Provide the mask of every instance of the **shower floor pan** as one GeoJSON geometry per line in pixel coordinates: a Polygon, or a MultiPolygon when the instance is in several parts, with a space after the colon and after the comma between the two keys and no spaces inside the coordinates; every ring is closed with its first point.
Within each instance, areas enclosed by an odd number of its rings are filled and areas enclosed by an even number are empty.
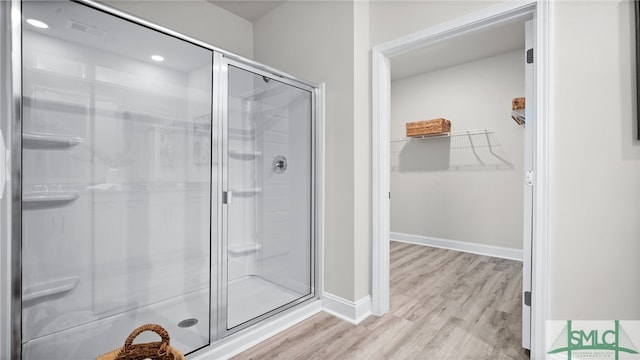
{"type": "Polygon", "coordinates": [[[248,275],[230,281],[228,285],[228,314],[227,323],[229,329],[262,315],[272,310],[296,300],[308,294],[308,293],[297,292],[267,280],[257,275],[248,275]]]}
{"type": "MultiPolygon", "coordinates": [[[[205,288],[157,303],[148,305],[120,313],[104,319],[96,319],[85,324],[34,339],[23,344],[23,359],[67,360],[86,359],[93,359],[97,356],[112,350],[123,345],[125,340],[131,331],[142,324],[151,323],[157,323],[164,327],[170,334],[172,346],[186,353],[197,349],[209,343],[209,289],[205,288]],[[184,328],[177,325],[184,319],[198,319],[197,323],[190,327],[184,328]]],[[[90,319],[94,314],[89,310],[72,313],[61,314],[57,321],[79,317],[90,319]]],[[[143,333],[137,341],[157,341],[158,336],[151,333],[143,333]]]]}

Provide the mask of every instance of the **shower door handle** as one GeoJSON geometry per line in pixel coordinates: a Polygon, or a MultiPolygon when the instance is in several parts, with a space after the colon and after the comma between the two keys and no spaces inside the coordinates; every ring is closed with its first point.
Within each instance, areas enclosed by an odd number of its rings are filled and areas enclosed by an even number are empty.
{"type": "Polygon", "coordinates": [[[9,151],[5,148],[4,135],[0,128],[0,200],[4,197],[5,188],[7,181],[7,175],[10,173],[7,170],[7,164],[9,163],[8,158],[9,151]]]}
{"type": "Polygon", "coordinates": [[[223,204],[227,204],[228,205],[232,204],[233,197],[232,195],[232,191],[228,190],[229,191],[223,191],[222,198],[222,200],[223,204]]]}

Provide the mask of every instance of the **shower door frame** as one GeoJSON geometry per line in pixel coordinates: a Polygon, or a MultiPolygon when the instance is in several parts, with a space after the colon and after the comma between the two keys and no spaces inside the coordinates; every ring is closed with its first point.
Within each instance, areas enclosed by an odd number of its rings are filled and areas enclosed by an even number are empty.
{"type": "MultiPolygon", "coordinates": [[[[0,158],[0,167],[7,170],[0,182],[7,185],[0,189],[0,203],[7,212],[0,215],[10,228],[0,230],[0,257],[0,358],[18,360],[22,358],[22,136],[22,0],[8,0],[1,3],[0,26],[3,32],[0,44],[2,48],[2,74],[11,76],[5,96],[11,108],[4,112],[11,118],[0,121],[0,137],[6,136],[6,144],[0,144],[7,147],[5,158],[0,158]]],[[[200,354],[214,348],[220,341],[234,338],[235,332],[241,332],[270,317],[276,318],[282,313],[301,304],[318,300],[322,292],[321,269],[323,212],[324,136],[324,93],[323,86],[310,82],[161,26],[94,0],[68,0],[88,7],[213,51],[212,120],[222,138],[227,134],[219,131],[226,131],[227,92],[226,72],[229,63],[245,70],[260,73],[296,87],[310,91],[312,101],[311,122],[311,232],[310,236],[311,256],[311,293],[287,305],[280,307],[230,331],[219,332],[222,322],[218,317],[221,311],[220,297],[222,271],[214,271],[211,276],[211,282],[217,281],[218,286],[211,290],[210,309],[211,316],[209,344],[193,353],[200,354]]],[[[217,252],[218,261],[223,256],[222,215],[220,210],[214,220],[218,224],[216,237],[211,239],[211,254],[217,252]]],[[[222,209],[222,185],[219,181],[217,188],[211,188],[211,196],[217,195],[218,203],[211,205],[222,209]]],[[[222,180],[222,166],[212,173],[212,179],[222,180]]],[[[222,160],[223,153],[217,151],[217,160],[222,160]]],[[[218,151],[222,146],[222,141],[218,141],[218,151]]]]}
{"type": "Polygon", "coordinates": [[[317,207],[316,172],[317,102],[318,88],[301,81],[284,77],[276,72],[264,70],[238,60],[222,55],[218,58],[213,58],[216,63],[214,76],[220,87],[219,100],[223,103],[219,104],[221,120],[219,126],[222,126],[218,152],[221,157],[218,169],[222,193],[229,192],[228,176],[229,172],[228,165],[229,161],[228,146],[228,82],[229,66],[233,66],[242,70],[266,77],[293,87],[309,92],[311,96],[311,140],[310,147],[311,191],[310,222],[311,226],[309,239],[310,253],[310,281],[310,294],[304,296],[284,305],[280,306],[230,329],[227,328],[228,303],[227,278],[228,269],[227,262],[228,240],[228,206],[219,200],[219,204],[223,208],[219,211],[220,217],[219,227],[222,231],[218,256],[218,263],[221,264],[218,279],[218,333],[221,339],[254,325],[276,314],[318,297],[317,286],[318,282],[316,268],[318,263],[317,254],[317,239],[316,215],[317,207]]]}
{"type": "Polygon", "coordinates": [[[0,136],[6,136],[7,142],[0,145],[9,149],[1,149],[5,156],[0,160],[0,164],[4,169],[3,174],[6,178],[2,180],[4,187],[0,189],[2,205],[2,222],[10,228],[2,230],[0,237],[1,262],[0,275],[0,325],[0,359],[20,359],[22,348],[22,274],[21,270],[22,266],[22,159],[21,155],[22,143],[22,37],[21,0],[12,0],[1,3],[2,13],[0,23],[3,38],[0,43],[3,47],[1,52],[3,57],[1,73],[6,76],[10,76],[10,87],[2,100],[11,107],[4,112],[11,117],[0,122],[0,136]]]}

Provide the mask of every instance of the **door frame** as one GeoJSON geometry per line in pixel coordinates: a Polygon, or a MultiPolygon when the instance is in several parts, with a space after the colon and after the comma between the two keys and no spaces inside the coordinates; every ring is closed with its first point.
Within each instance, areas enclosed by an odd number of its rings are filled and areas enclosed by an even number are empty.
{"type": "Polygon", "coordinates": [[[549,308],[549,276],[547,268],[548,255],[549,209],[549,167],[550,141],[549,130],[551,122],[550,109],[550,81],[549,76],[550,60],[549,56],[550,44],[550,5],[546,1],[527,0],[523,1],[507,1],[472,14],[375,46],[372,50],[372,133],[371,144],[372,158],[371,167],[372,189],[372,283],[372,314],[382,315],[389,311],[389,294],[390,188],[390,60],[393,56],[449,39],[467,33],[480,30],[511,20],[533,16],[535,24],[535,76],[534,81],[536,102],[535,106],[536,124],[534,131],[534,153],[533,176],[535,187],[533,202],[532,271],[532,305],[531,358],[545,358],[545,325],[549,308]]]}
{"type": "Polygon", "coordinates": [[[3,169],[2,174],[5,178],[1,180],[3,185],[0,189],[0,337],[0,359],[21,359],[21,323],[22,303],[21,299],[22,285],[21,260],[22,255],[21,240],[22,209],[21,204],[22,198],[21,165],[22,159],[22,55],[22,25],[20,6],[20,0],[0,1],[0,37],[1,50],[0,71],[5,82],[0,92],[2,106],[0,124],[0,137],[3,137],[0,165],[3,169]]]}
{"type": "MultiPolygon", "coordinates": [[[[532,267],[532,251],[533,203],[534,189],[532,181],[529,178],[529,172],[533,171],[534,155],[534,133],[536,124],[534,111],[535,103],[535,83],[534,79],[535,73],[535,63],[531,63],[525,62],[525,97],[531,106],[525,108],[525,119],[532,119],[524,124],[524,181],[522,182],[523,190],[523,223],[522,234],[523,238],[522,247],[522,332],[522,346],[527,349],[531,349],[531,309],[530,302],[527,306],[525,295],[527,292],[531,293],[532,267]]],[[[534,39],[535,25],[533,19],[525,21],[525,46],[524,50],[525,58],[527,50],[535,48],[534,39]]]]}

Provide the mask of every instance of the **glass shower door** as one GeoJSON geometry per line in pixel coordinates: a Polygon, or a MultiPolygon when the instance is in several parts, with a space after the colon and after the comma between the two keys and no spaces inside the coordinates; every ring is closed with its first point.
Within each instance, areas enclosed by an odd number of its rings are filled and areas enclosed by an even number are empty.
{"type": "Polygon", "coordinates": [[[226,155],[226,240],[223,254],[226,265],[223,270],[226,283],[226,331],[235,331],[277,311],[284,309],[312,295],[312,185],[311,181],[312,147],[312,95],[311,91],[232,65],[228,65],[228,107],[226,155]]]}
{"type": "Polygon", "coordinates": [[[212,203],[217,201],[212,180],[212,140],[217,137],[211,124],[212,51],[77,3],[62,1],[25,1],[23,5],[23,96],[22,303],[23,359],[90,359],[119,346],[133,329],[145,323],[157,323],[169,330],[172,345],[186,354],[210,343],[211,323],[211,269],[216,267],[211,245],[211,235],[216,233],[212,203]]]}

